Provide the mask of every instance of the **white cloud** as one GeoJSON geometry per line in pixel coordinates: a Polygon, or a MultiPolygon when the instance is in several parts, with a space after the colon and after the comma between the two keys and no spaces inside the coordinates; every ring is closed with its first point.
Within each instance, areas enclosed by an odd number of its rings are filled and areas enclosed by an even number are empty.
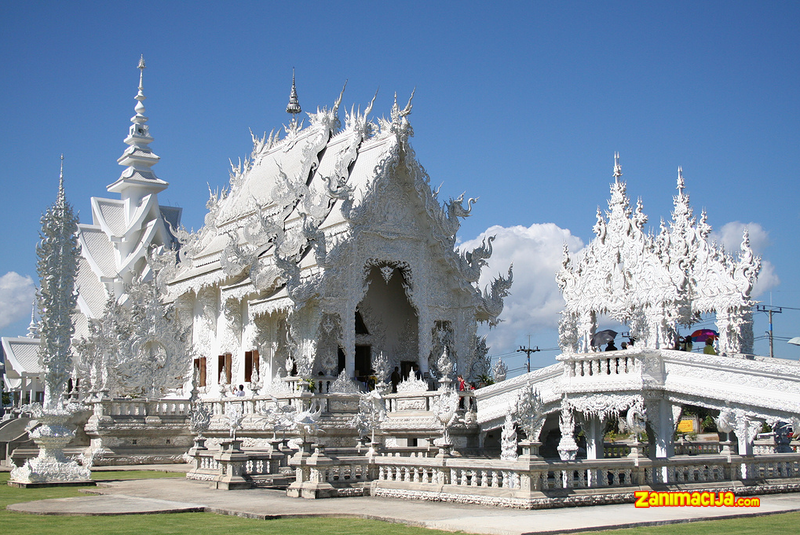
{"type": "Polygon", "coordinates": [[[769,234],[759,223],[743,223],[738,221],[734,221],[725,224],[717,231],[711,232],[711,239],[724,247],[727,252],[734,254],[740,250],[744,229],[748,228],[751,247],[756,254],[761,254],[766,247],[770,244],[769,234]]]}
{"type": "MultiPolygon", "coordinates": [[[[534,224],[529,227],[519,226],[510,227],[492,226],[475,239],[460,244],[460,250],[471,250],[480,245],[482,238],[494,235],[493,253],[482,273],[479,283],[482,289],[498,275],[506,273],[509,265],[513,263],[513,273],[514,279],[510,295],[505,299],[503,312],[500,317],[503,321],[489,332],[487,341],[494,355],[515,349],[518,338],[537,332],[555,330],[564,303],[555,281],[555,275],[561,264],[563,244],[567,244],[571,253],[583,248],[583,242],[569,231],[551,223],[534,224]]],[[[558,342],[554,337],[553,344],[558,342]]]]}
{"type": "MultiPolygon", "coordinates": [[[[735,221],[727,223],[721,227],[719,231],[712,232],[711,238],[724,247],[725,251],[735,256],[740,249],[744,229],[748,228],[750,244],[755,254],[760,255],[770,243],[769,234],[759,223],[744,223],[735,221]]],[[[772,263],[762,259],[762,265],[758,279],[752,292],[752,297],[758,297],[781,283],[772,263]]]]}
{"type": "Polygon", "coordinates": [[[31,314],[31,308],[35,293],[34,282],[30,276],[22,276],[14,272],[8,272],[0,278],[0,328],[5,327],[22,319],[31,314]]]}

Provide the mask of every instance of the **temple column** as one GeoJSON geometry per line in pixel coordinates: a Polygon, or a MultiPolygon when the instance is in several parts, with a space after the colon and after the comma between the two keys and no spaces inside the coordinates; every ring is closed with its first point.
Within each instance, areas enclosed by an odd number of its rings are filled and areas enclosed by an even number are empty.
{"type": "Polygon", "coordinates": [[[672,441],[674,427],[672,405],[666,400],[662,398],[645,400],[646,414],[648,422],[654,435],[655,458],[668,458],[674,455],[674,445],[672,441]]]}
{"type": "Polygon", "coordinates": [[[24,403],[25,392],[27,380],[27,377],[23,374],[21,374],[20,395],[18,403],[18,408],[21,408],[24,403]]]}
{"type": "Polygon", "coordinates": [[[587,460],[601,459],[605,456],[603,447],[604,441],[604,427],[602,417],[595,415],[585,415],[584,433],[586,440],[586,444],[587,460]]]}
{"type": "Polygon", "coordinates": [[[352,307],[347,307],[341,315],[342,329],[342,348],[345,355],[345,368],[347,376],[351,378],[355,378],[355,305],[352,307]]]}
{"type": "Polygon", "coordinates": [[[761,429],[762,425],[760,421],[751,419],[745,412],[738,408],[735,412],[735,419],[736,425],[734,431],[738,441],[739,455],[744,456],[753,456],[753,442],[761,429]]]}

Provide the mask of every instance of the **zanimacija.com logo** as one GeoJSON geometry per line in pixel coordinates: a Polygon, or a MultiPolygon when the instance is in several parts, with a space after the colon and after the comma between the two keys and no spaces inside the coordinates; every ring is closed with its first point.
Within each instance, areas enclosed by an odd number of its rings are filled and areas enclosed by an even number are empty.
{"type": "Polygon", "coordinates": [[[662,507],[760,507],[760,497],[736,497],[733,492],[667,492],[645,491],[635,491],[635,507],[639,508],[662,507]]]}

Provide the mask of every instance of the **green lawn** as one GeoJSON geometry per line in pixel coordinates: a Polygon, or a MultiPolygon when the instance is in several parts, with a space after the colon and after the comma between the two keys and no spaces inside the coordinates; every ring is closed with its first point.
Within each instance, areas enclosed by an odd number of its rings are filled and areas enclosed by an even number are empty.
{"type": "Polygon", "coordinates": [[[796,531],[796,527],[800,521],[800,512],[789,513],[710,521],[642,527],[618,530],[614,530],[585,532],[585,535],[593,534],[636,535],[716,535],[722,533],[740,535],[762,535],[766,533],[792,533],[796,531]]]}
{"type": "MultiPolygon", "coordinates": [[[[91,533],[139,535],[143,533],[209,535],[232,533],[239,535],[255,534],[306,535],[310,533],[323,533],[327,535],[354,535],[379,533],[389,535],[444,535],[450,532],[430,530],[371,520],[318,518],[300,519],[257,520],[207,513],[192,513],[106,516],[44,516],[10,512],[5,509],[8,504],[53,498],[61,498],[85,495],[76,487],[56,487],[33,489],[21,489],[7,486],[9,473],[0,473],[0,533],[7,534],[65,535],[74,534],[86,535],[91,533]]],[[[153,477],[185,477],[182,473],[139,471],[93,472],[93,479],[97,480],[146,478],[153,477]]]]}
{"type": "MultiPolygon", "coordinates": [[[[29,501],[85,495],[77,488],[58,487],[35,489],[18,489],[7,485],[9,473],[0,473],[0,530],[1,534],[84,535],[93,533],[138,535],[142,533],[209,535],[232,533],[239,535],[255,534],[306,535],[310,533],[323,533],[327,535],[353,535],[378,533],[389,535],[444,535],[449,532],[430,530],[371,520],[318,518],[297,519],[258,520],[205,513],[193,513],[80,517],[31,515],[6,511],[5,505],[29,501]]],[[[593,531],[586,534],[609,533],[624,535],[709,534],[725,533],[734,534],[792,533],[800,522],[800,512],[737,519],[667,525],[598,532],[593,531]]],[[[167,477],[184,477],[183,473],[146,471],[93,472],[93,478],[97,480],[167,477]]]]}

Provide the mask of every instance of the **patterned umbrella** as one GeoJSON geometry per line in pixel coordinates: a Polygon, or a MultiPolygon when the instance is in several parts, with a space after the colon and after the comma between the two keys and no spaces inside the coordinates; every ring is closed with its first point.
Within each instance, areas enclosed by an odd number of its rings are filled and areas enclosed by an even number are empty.
{"type": "Polygon", "coordinates": [[[710,329],[701,329],[697,330],[690,335],[694,342],[705,342],[709,338],[713,339],[717,339],[719,336],[718,332],[710,329]]]}
{"type": "Polygon", "coordinates": [[[800,345],[800,337],[795,337],[789,340],[788,341],[789,344],[798,345],[800,345]]]}

